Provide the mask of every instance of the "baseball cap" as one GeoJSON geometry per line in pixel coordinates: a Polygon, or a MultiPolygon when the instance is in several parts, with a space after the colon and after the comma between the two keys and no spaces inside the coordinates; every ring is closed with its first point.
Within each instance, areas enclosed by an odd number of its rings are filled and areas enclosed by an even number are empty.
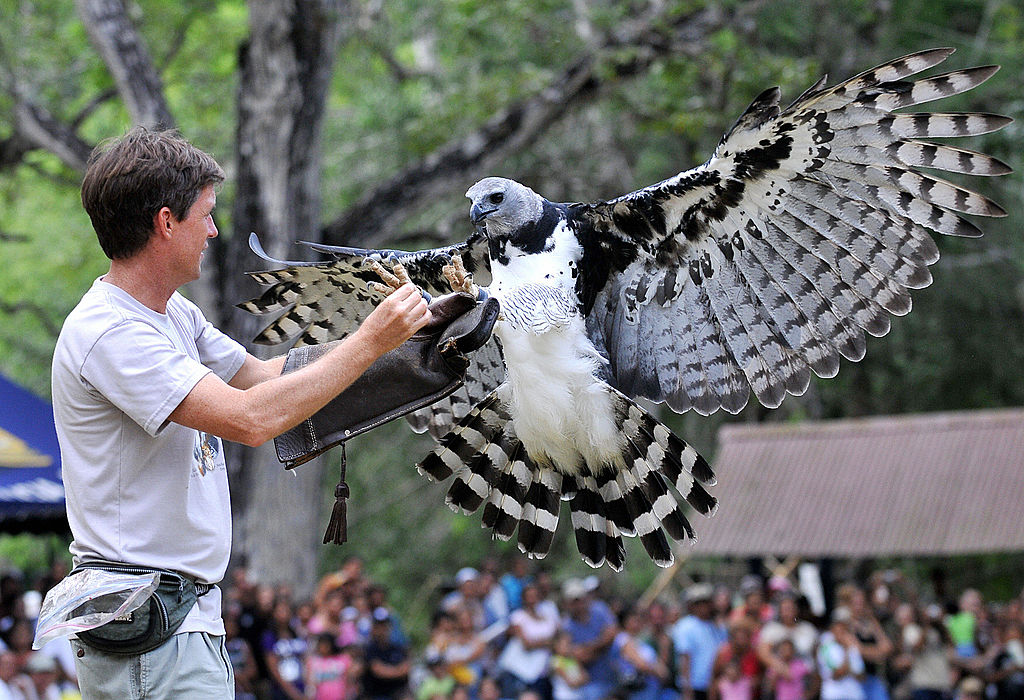
{"type": "Polygon", "coordinates": [[[713,595],[713,588],[710,584],[704,583],[699,583],[693,585],[686,589],[684,596],[686,602],[691,603],[699,601],[707,601],[712,599],[713,595]]]}
{"type": "Polygon", "coordinates": [[[571,578],[564,582],[562,589],[563,596],[568,600],[576,600],[585,597],[589,592],[587,587],[581,579],[571,578]]]}
{"type": "Polygon", "coordinates": [[[456,583],[460,585],[468,581],[478,579],[479,573],[474,567],[464,567],[457,572],[455,578],[456,583]]]}

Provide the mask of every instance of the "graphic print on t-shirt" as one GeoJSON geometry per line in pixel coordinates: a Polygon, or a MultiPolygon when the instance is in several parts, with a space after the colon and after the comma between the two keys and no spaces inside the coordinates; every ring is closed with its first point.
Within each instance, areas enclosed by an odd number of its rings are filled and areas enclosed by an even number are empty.
{"type": "Polygon", "coordinates": [[[194,459],[193,466],[197,468],[199,476],[204,476],[209,472],[215,471],[216,465],[216,459],[222,448],[220,438],[203,432],[197,432],[197,439],[193,456],[194,459]]]}

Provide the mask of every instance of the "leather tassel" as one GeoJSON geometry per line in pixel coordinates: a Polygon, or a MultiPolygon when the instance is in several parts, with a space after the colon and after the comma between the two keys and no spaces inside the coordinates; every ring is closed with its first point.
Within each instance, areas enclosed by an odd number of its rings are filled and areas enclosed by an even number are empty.
{"type": "Polygon", "coordinates": [[[335,490],[335,503],[333,507],[331,517],[323,540],[324,544],[334,543],[340,545],[347,541],[347,500],[350,495],[349,487],[345,481],[346,471],[346,460],[345,445],[341,442],[341,459],[340,478],[335,490]]]}

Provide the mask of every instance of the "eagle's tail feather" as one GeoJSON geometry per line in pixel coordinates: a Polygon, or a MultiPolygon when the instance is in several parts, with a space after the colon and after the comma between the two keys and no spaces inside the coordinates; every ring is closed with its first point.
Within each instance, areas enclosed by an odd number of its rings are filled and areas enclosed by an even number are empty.
{"type": "Polygon", "coordinates": [[[653,470],[662,474],[696,511],[704,515],[711,515],[717,508],[717,500],[707,492],[703,485],[713,486],[717,483],[713,471],[708,463],[694,448],[678,437],[652,415],[623,395],[623,399],[628,402],[628,418],[624,426],[625,433],[635,442],[646,445],[646,460],[653,470]]]}
{"type": "Polygon", "coordinates": [[[642,482],[637,479],[636,466],[631,469],[625,469],[618,472],[616,479],[622,492],[627,511],[633,523],[633,528],[651,559],[658,565],[664,567],[670,566],[674,560],[673,554],[663,530],[661,519],[657,513],[642,482]]]}
{"type": "Polygon", "coordinates": [[[596,569],[605,563],[609,544],[608,531],[609,522],[605,514],[605,504],[598,491],[596,480],[591,476],[576,476],[575,481],[575,492],[570,500],[571,520],[578,549],[586,563],[596,569]]]}
{"type": "Polygon", "coordinates": [[[494,537],[506,542],[511,538],[522,515],[523,505],[532,479],[529,460],[525,455],[525,450],[519,441],[515,440],[509,452],[509,461],[489,494],[482,516],[482,526],[491,529],[494,537]]]}
{"type": "Polygon", "coordinates": [[[417,465],[417,470],[424,476],[433,481],[443,481],[462,468],[479,452],[483,451],[501,430],[509,418],[501,406],[496,392],[492,392],[460,420],[456,426],[439,440],[438,446],[417,465]]]}
{"type": "Polygon", "coordinates": [[[515,535],[519,549],[532,558],[544,558],[550,549],[559,520],[560,500],[568,500],[578,550],[586,564],[622,570],[625,554],[622,536],[638,537],[648,554],[659,566],[670,566],[674,557],[670,541],[694,540],[694,530],[682,509],[683,498],[700,514],[711,514],[718,504],[702,484],[714,482],[714,473],[703,458],[653,416],[624,395],[610,387],[616,419],[622,430],[622,456],[612,464],[563,466],[531,458],[515,432],[514,425],[499,392],[492,392],[441,438],[436,448],[417,466],[431,480],[453,479],[445,500],[454,511],[470,514],[482,508],[482,526],[491,529],[495,538],[507,541],[515,535]]]}
{"type": "Polygon", "coordinates": [[[531,558],[544,558],[549,551],[558,522],[562,479],[561,473],[549,467],[536,465],[533,470],[533,479],[526,496],[518,531],[518,548],[531,558]]]}

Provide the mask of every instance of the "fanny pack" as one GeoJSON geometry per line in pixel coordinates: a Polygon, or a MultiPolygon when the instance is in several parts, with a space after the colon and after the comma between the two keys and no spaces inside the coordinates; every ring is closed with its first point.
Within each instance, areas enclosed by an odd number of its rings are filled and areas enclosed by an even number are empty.
{"type": "MultiPolygon", "coordinates": [[[[138,608],[101,626],[77,633],[77,637],[88,646],[107,653],[131,655],[144,653],[160,646],[176,632],[199,597],[208,593],[212,585],[198,582],[176,571],[112,562],[100,562],[93,561],[80,564],[69,575],[85,569],[99,569],[118,573],[143,575],[159,573],[159,585],[149,599],[138,608]]],[[[71,615],[86,614],[86,603],[71,615]]]]}

